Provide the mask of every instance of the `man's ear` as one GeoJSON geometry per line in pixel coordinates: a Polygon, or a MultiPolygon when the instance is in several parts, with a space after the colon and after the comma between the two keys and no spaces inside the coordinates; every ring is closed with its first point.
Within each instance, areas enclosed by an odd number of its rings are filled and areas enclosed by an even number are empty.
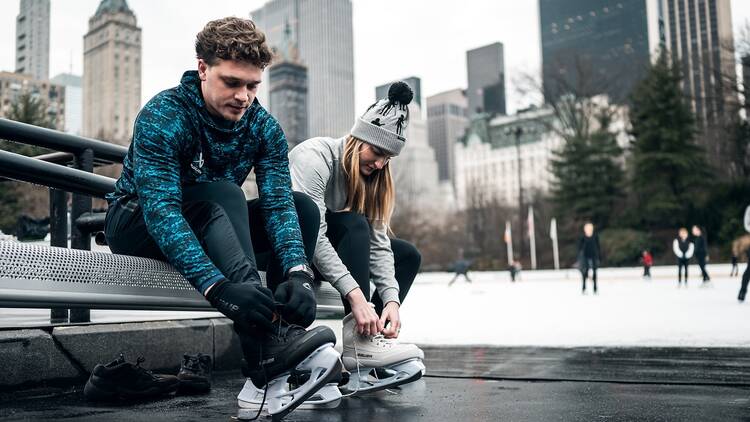
{"type": "Polygon", "coordinates": [[[201,81],[205,81],[206,79],[206,72],[209,66],[203,59],[198,59],[198,69],[199,77],[201,81]]]}

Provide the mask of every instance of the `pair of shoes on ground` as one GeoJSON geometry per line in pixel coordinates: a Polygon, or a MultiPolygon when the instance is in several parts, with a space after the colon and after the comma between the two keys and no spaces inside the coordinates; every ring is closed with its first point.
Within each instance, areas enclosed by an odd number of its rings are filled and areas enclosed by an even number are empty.
{"type": "Polygon", "coordinates": [[[140,365],[146,360],[140,356],[134,364],[126,361],[123,354],[113,361],[107,364],[99,364],[95,366],[84,388],[84,398],[93,401],[119,401],[146,400],[176,393],[187,394],[207,393],[210,389],[211,369],[212,365],[211,356],[200,354],[194,355],[185,354],[178,375],[155,374],[140,365]]]}

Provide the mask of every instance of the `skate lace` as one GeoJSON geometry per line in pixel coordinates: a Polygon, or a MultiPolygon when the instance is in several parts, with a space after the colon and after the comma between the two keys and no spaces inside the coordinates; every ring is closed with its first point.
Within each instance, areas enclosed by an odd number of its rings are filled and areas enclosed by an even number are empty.
{"type": "MultiPolygon", "coordinates": [[[[375,343],[380,346],[385,346],[390,347],[392,342],[384,337],[382,334],[378,333],[377,335],[369,336],[369,341],[375,343]]],[[[354,356],[356,365],[356,369],[358,374],[360,373],[361,367],[357,349],[357,341],[353,341],[354,349],[354,356]]],[[[355,394],[359,391],[360,387],[360,383],[357,383],[356,389],[349,393],[342,395],[342,397],[349,397],[355,394]]],[[[398,394],[398,393],[389,389],[385,389],[385,391],[391,394],[398,394]]],[[[374,377],[379,380],[379,375],[378,377],[377,371],[373,371],[374,373],[374,377]]],[[[358,335],[354,326],[353,329],[353,333],[355,337],[358,335]]],[[[341,355],[339,358],[343,367],[343,361],[341,355]]]]}
{"type": "MultiPolygon", "coordinates": [[[[259,419],[260,416],[266,403],[268,384],[268,376],[265,363],[264,364],[263,350],[260,344],[258,344],[259,352],[259,360],[263,375],[264,383],[263,392],[263,396],[261,403],[255,416],[247,420],[252,421],[259,419]]],[[[294,324],[290,324],[283,320],[280,311],[277,315],[277,320],[278,322],[275,333],[269,333],[286,342],[287,338],[287,334],[290,330],[294,330],[298,328],[303,328],[294,324]]]]}

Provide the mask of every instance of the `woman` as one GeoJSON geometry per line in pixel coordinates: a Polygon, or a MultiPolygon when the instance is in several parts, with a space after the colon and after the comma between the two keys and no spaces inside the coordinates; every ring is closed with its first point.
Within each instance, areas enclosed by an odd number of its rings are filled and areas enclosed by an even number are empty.
{"type": "Polygon", "coordinates": [[[349,135],[336,139],[324,137],[313,138],[303,142],[290,152],[290,166],[293,188],[310,196],[319,208],[321,219],[317,245],[313,260],[317,276],[330,282],[342,295],[346,313],[343,325],[343,364],[352,374],[344,390],[352,393],[374,391],[413,381],[421,377],[424,370],[422,351],[414,345],[396,342],[401,326],[399,309],[419,269],[421,258],[415,247],[404,240],[388,238],[389,223],[394,208],[395,192],[389,164],[392,157],[397,156],[406,143],[404,132],[408,123],[408,106],[414,94],[404,82],[397,82],[390,87],[387,99],[376,101],[355,123],[349,135]],[[377,378],[368,376],[372,369],[378,369],[377,378]],[[374,283],[376,291],[370,296],[370,280],[374,283]]]}

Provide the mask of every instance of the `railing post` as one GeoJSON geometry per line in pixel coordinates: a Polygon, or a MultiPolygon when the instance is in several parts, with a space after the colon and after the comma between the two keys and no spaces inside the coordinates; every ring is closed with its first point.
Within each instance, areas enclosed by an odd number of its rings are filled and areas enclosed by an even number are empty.
{"type": "MultiPolygon", "coordinates": [[[[61,247],[68,248],[68,243],[67,234],[68,230],[67,209],[67,200],[68,196],[66,192],[59,189],[49,188],[50,206],[50,245],[56,247],[61,247]]],[[[68,323],[68,308],[52,308],[50,314],[50,323],[68,323]]]]}
{"type": "MultiPolygon", "coordinates": [[[[92,199],[90,196],[78,194],[72,194],[72,206],[70,219],[71,235],[71,248],[76,249],[87,250],[91,250],[91,234],[87,232],[82,231],[75,223],[80,216],[85,213],[91,212],[92,208],[92,199]]],[[[86,172],[93,172],[93,150],[88,148],[75,155],[75,167],[86,172]]],[[[70,310],[70,322],[90,322],[90,310],[82,308],[75,308],[70,310]]]]}

